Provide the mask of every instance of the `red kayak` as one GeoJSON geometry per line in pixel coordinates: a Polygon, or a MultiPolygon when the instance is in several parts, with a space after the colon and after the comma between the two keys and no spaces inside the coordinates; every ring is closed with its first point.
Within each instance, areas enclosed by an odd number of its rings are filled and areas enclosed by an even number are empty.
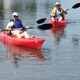
{"type": "Polygon", "coordinates": [[[55,21],[50,20],[49,23],[53,25],[51,26],[58,27],[62,27],[66,26],[67,20],[59,21],[55,20],[55,21]]]}
{"type": "Polygon", "coordinates": [[[0,39],[1,39],[3,43],[15,45],[23,46],[31,48],[40,49],[42,45],[45,40],[44,38],[26,38],[28,39],[22,38],[18,38],[10,36],[4,32],[3,31],[0,35],[0,39]]]}

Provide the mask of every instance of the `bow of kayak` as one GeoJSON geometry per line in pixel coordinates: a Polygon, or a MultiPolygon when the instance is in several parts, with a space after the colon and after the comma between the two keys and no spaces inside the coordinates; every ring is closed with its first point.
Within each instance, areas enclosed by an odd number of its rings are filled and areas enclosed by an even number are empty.
{"type": "Polygon", "coordinates": [[[49,23],[53,25],[51,26],[58,27],[62,27],[66,26],[67,20],[59,21],[55,20],[55,21],[50,20],[49,23]]]}
{"type": "Polygon", "coordinates": [[[14,45],[24,46],[27,47],[36,49],[40,49],[41,48],[43,43],[44,43],[45,39],[43,38],[35,38],[37,37],[33,38],[29,38],[25,39],[26,38],[20,38],[12,37],[8,35],[4,32],[3,31],[0,35],[0,39],[1,39],[3,43],[14,45]]]}

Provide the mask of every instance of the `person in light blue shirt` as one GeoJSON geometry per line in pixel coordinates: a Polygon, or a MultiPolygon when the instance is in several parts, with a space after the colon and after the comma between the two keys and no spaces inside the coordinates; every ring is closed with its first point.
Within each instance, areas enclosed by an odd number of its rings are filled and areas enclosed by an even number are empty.
{"type": "Polygon", "coordinates": [[[64,10],[61,8],[61,4],[58,2],[57,2],[53,5],[55,6],[51,13],[52,18],[53,22],[54,20],[58,20],[61,21],[65,19],[64,13],[65,14],[67,14],[66,10],[64,10]]]}

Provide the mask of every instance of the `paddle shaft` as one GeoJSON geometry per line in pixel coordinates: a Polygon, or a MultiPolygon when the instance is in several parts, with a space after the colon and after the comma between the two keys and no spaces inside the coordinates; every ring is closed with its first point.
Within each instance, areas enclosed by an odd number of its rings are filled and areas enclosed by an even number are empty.
{"type": "MultiPolygon", "coordinates": [[[[10,30],[4,29],[0,29],[0,31],[8,31],[10,30]]],[[[18,28],[16,29],[12,29],[15,30],[21,30],[23,28],[18,28]]],[[[29,27],[29,29],[33,29],[33,27],[29,27]]]]}
{"type": "MultiPolygon", "coordinates": [[[[46,24],[40,25],[36,27],[37,29],[46,30],[47,30],[52,28],[52,25],[48,23],[49,24],[46,24]]],[[[14,28],[11,30],[23,30],[23,31],[27,29],[24,28],[18,28],[14,29],[14,28]]],[[[10,30],[4,29],[0,29],[0,31],[8,31],[10,30]]],[[[29,29],[34,29],[34,27],[29,27],[29,29]]]]}

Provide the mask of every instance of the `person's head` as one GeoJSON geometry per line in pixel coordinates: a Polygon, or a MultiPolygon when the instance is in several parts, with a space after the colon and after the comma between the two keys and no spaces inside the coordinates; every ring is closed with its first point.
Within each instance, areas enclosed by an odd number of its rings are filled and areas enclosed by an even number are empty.
{"type": "Polygon", "coordinates": [[[57,1],[54,5],[58,10],[61,6],[62,5],[58,2],[57,1]]]}
{"type": "Polygon", "coordinates": [[[17,20],[19,16],[17,12],[13,12],[12,17],[14,20],[17,20]]]}

